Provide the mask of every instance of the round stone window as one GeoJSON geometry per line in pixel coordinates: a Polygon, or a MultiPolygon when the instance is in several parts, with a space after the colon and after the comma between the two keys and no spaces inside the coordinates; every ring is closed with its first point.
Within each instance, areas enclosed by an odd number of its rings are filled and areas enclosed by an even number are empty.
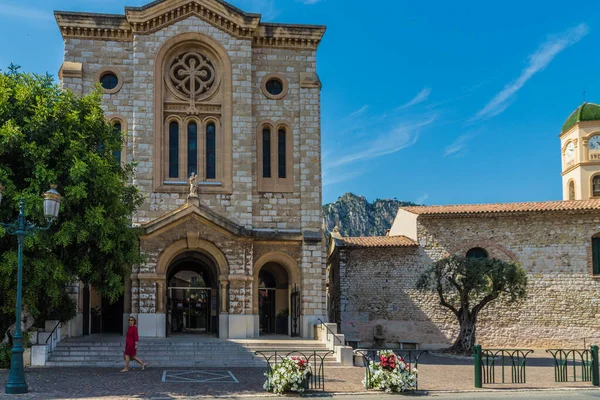
{"type": "Polygon", "coordinates": [[[287,95],[288,89],[288,83],[284,76],[280,74],[272,73],[274,74],[269,74],[264,77],[261,84],[263,93],[268,98],[276,100],[281,99],[287,95]]]}
{"type": "Polygon", "coordinates": [[[102,74],[100,78],[100,83],[102,87],[106,90],[113,90],[117,87],[119,83],[119,79],[115,73],[111,72],[107,72],[103,74],[102,74]]]}
{"type": "Polygon", "coordinates": [[[121,72],[119,69],[112,66],[107,66],[99,69],[96,73],[96,81],[99,82],[105,94],[113,94],[118,92],[122,88],[124,80],[121,72]]]}
{"type": "Polygon", "coordinates": [[[266,89],[268,93],[274,96],[276,96],[280,95],[283,91],[283,85],[282,83],[279,79],[275,78],[271,78],[273,79],[269,79],[266,83],[266,89]]]}

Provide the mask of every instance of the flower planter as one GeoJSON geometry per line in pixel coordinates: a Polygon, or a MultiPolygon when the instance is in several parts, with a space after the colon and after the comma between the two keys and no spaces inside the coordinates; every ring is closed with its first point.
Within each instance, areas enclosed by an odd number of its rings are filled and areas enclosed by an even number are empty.
{"type": "Polygon", "coordinates": [[[363,383],[367,389],[381,390],[387,393],[397,393],[415,389],[417,381],[417,369],[410,369],[409,364],[404,361],[404,359],[397,357],[392,351],[382,350],[377,353],[379,357],[379,362],[370,361],[367,370],[365,379],[363,383]]]}
{"type": "Polygon", "coordinates": [[[295,392],[301,393],[309,389],[311,375],[310,364],[305,360],[298,357],[286,357],[277,364],[271,365],[269,369],[265,374],[267,379],[263,386],[265,390],[271,392],[279,394],[295,392]]]}

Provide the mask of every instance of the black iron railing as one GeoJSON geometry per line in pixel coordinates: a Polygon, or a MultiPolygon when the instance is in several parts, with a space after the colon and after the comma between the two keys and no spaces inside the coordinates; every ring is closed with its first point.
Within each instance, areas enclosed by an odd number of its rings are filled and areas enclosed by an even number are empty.
{"type": "MultiPolygon", "coordinates": [[[[390,349],[357,349],[353,352],[363,357],[363,361],[365,368],[365,388],[370,389],[371,371],[369,367],[369,362],[379,362],[378,351],[391,351],[399,358],[403,359],[408,366],[409,372],[412,372],[413,369],[418,369],[419,360],[422,355],[429,352],[426,350],[412,350],[390,349]]],[[[415,389],[418,389],[418,373],[417,376],[416,385],[415,389]]]]}
{"type": "MultiPolygon", "coordinates": [[[[279,349],[275,350],[266,350],[256,351],[255,354],[263,357],[267,363],[267,373],[271,372],[272,368],[288,357],[296,357],[301,360],[308,362],[310,372],[308,382],[308,390],[325,390],[325,358],[335,352],[328,350],[304,350],[300,351],[296,350],[286,350],[279,349]]],[[[267,387],[267,391],[271,391],[271,387],[267,387]]]]}
{"type": "Polygon", "coordinates": [[[339,342],[341,346],[345,346],[345,342],[344,344],[341,339],[338,338],[336,333],[334,333],[320,318],[316,319],[320,322],[320,324],[326,328],[328,336],[327,338],[329,339],[329,335],[331,335],[339,342]]]}
{"type": "Polygon", "coordinates": [[[59,326],[60,326],[61,322],[59,321],[55,326],[48,337],[45,342],[45,344],[48,344],[48,342],[54,335],[54,334],[59,326]]]}

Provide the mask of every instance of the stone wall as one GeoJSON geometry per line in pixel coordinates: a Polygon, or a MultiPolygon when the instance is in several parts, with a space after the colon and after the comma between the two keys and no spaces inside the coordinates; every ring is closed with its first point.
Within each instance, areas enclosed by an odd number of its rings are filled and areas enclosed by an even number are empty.
{"type": "Polygon", "coordinates": [[[454,316],[438,305],[437,294],[419,292],[413,289],[418,275],[434,261],[451,253],[464,255],[471,247],[483,247],[492,257],[517,261],[528,271],[528,299],[516,304],[494,303],[481,312],[477,327],[478,342],[487,347],[581,347],[585,337],[587,342],[600,340],[600,313],[599,309],[600,281],[591,275],[591,237],[600,231],[600,217],[596,214],[565,214],[549,214],[531,213],[502,217],[487,216],[464,218],[419,218],[418,227],[420,249],[340,249],[339,265],[341,290],[342,331],[360,335],[361,341],[371,341],[375,324],[384,324],[386,340],[393,342],[399,338],[414,339],[426,346],[437,347],[450,343],[456,337],[458,325],[454,316]]]}
{"type": "Polygon", "coordinates": [[[349,341],[361,341],[361,346],[373,344],[376,326],[383,325],[386,343],[397,345],[400,340],[410,341],[417,340],[424,347],[438,347],[446,345],[457,326],[451,317],[444,312],[438,304],[437,297],[432,294],[422,293],[415,289],[418,277],[424,269],[419,263],[420,249],[412,248],[340,248],[339,253],[339,281],[329,283],[331,288],[339,287],[341,331],[349,341]]]}

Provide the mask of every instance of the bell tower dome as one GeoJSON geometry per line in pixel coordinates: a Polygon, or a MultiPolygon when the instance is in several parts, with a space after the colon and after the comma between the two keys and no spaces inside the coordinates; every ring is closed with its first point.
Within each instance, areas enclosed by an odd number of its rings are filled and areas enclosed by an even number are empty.
{"type": "Polygon", "coordinates": [[[562,128],[560,136],[561,145],[563,200],[585,200],[593,198],[600,198],[600,105],[585,102],[568,117],[562,128]]]}

